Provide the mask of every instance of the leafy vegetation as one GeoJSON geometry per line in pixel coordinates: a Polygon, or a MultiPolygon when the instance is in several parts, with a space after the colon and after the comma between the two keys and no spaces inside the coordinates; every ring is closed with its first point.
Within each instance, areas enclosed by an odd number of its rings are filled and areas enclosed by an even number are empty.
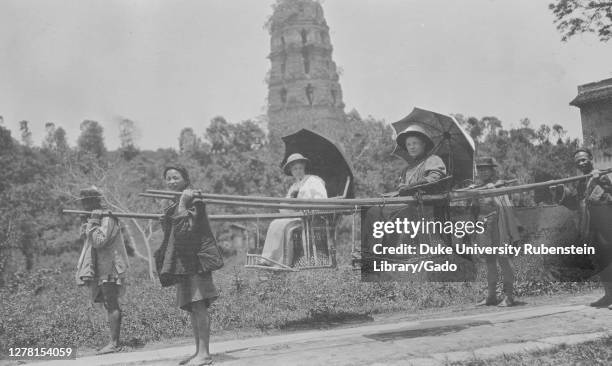
{"type": "Polygon", "coordinates": [[[478,359],[462,362],[450,362],[448,366],[512,366],[527,365],[550,366],[591,365],[598,366],[610,365],[612,362],[612,337],[607,337],[600,340],[588,342],[572,346],[562,345],[553,349],[527,353],[520,353],[504,355],[493,359],[478,359]]]}
{"type": "Polygon", "coordinates": [[[602,42],[608,42],[612,37],[612,2],[607,0],[557,0],[549,5],[553,13],[558,30],[562,33],[562,40],[565,41],[574,36],[584,33],[595,33],[602,42]]]}
{"type": "MultiPolygon", "coordinates": [[[[73,272],[80,248],[77,233],[79,218],[59,214],[59,208],[78,207],[78,188],[94,184],[104,191],[106,205],[116,211],[160,212],[165,203],[137,197],[145,188],[162,187],[160,172],[166,164],[178,162],[188,168],[195,186],[209,192],[250,195],[282,196],[290,183],[278,168],[282,156],[273,148],[260,122],[251,120],[233,124],[218,116],[212,120],[203,136],[196,136],[192,129],[186,129],[178,136],[180,149],[141,150],[137,145],[137,124],[127,118],[119,123],[120,148],[114,152],[106,149],[102,125],[95,121],[83,121],[77,147],[68,147],[64,129],[49,124],[42,147],[32,143],[26,120],[22,125],[21,142],[15,140],[7,129],[0,125],[0,272],[0,349],[9,343],[24,345],[74,344],[91,346],[103,344],[107,329],[102,312],[93,309],[87,294],[74,283],[73,272]]],[[[340,269],[291,274],[263,275],[245,270],[241,267],[245,248],[233,247],[228,223],[216,223],[214,229],[225,253],[238,255],[227,258],[228,266],[214,275],[222,294],[213,307],[213,332],[251,328],[263,331],[302,326],[306,323],[322,324],[341,320],[364,319],[375,313],[439,307],[475,301],[481,292],[482,283],[362,283],[358,272],[348,268],[351,248],[349,221],[340,224],[338,250],[340,269]]],[[[491,154],[503,165],[502,178],[518,178],[521,183],[566,176],[573,173],[570,153],[579,142],[565,137],[560,126],[533,128],[528,120],[524,120],[519,128],[505,129],[495,117],[475,118],[457,117],[477,141],[479,154],[491,154]]],[[[161,239],[159,224],[155,221],[123,220],[124,228],[132,258],[131,282],[124,300],[125,319],[123,337],[128,344],[136,347],[150,341],[189,334],[186,315],[173,307],[174,290],[161,289],[153,277],[149,258],[161,239]]],[[[346,127],[339,139],[354,168],[357,197],[373,196],[395,188],[403,162],[391,155],[393,144],[391,127],[383,121],[361,117],[355,110],[347,114],[346,127]]],[[[582,285],[549,283],[519,276],[518,295],[580,290],[582,285]]],[[[210,206],[211,213],[235,213],[254,212],[250,208],[210,206]]],[[[543,197],[526,197],[526,204],[547,199],[543,197]]],[[[537,264],[526,261],[522,267],[535,268],[537,264]]]]}

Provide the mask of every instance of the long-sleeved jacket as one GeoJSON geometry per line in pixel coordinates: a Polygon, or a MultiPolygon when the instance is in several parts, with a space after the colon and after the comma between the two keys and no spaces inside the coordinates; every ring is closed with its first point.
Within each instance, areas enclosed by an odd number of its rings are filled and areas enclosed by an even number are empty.
{"type": "Polygon", "coordinates": [[[202,200],[195,199],[185,211],[176,214],[178,203],[173,204],[166,210],[161,222],[164,233],[163,242],[155,254],[156,267],[162,286],[169,286],[178,282],[182,276],[205,272],[198,255],[203,249],[212,243],[216,244],[207,216],[205,205],[202,200]]]}
{"type": "Polygon", "coordinates": [[[400,178],[401,184],[409,186],[435,182],[446,176],[446,167],[442,159],[436,155],[431,155],[414,166],[410,166],[404,169],[400,178]]]}
{"type": "Polygon", "coordinates": [[[111,217],[105,217],[100,220],[96,219],[89,219],[86,225],[82,226],[82,234],[84,234],[85,241],[77,266],[77,271],[76,276],[77,284],[81,285],[90,280],[96,281],[121,278],[125,276],[129,266],[127,255],[118,220],[111,217]]]}
{"type": "Polygon", "coordinates": [[[583,238],[588,238],[594,228],[591,221],[590,207],[594,205],[607,204],[612,204],[612,182],[605,174],[596,178],[591,177],[587,180],[582,180],[572,187],[564,187],[563,195],[559,203],[572,210],[578,210],[580,219],[580,233],[583,238]]]}
{"type": "MultiPolygon", "coordinates": [[[[506,244],[514,244],[520,240],[519,226],[521,226],[512,209],[512,204],[508,195],[477,199],[474,202],[473,210],[476,215],[482,217],[487,217],[488,227],[488,237],[492,246],[496,246],[506,244]]],[[[487,188],[495,188],[495,184],[492,183],[487,185],[487,188]]]]}
{"type": "Polygon", "coordinates": [[[612,282],[612,228],[609,218],[612,213],[612,182],[605,174],[597,178],[590,177],[588,181],[582,180],[572,188],[564,187],[563,197],[561,198],[560,203],[570,209],[579,211],[579,224],[581,239],[587,244],[594,245],[596,252],[593,259],[601,280],[605,282],[612,282]]]}

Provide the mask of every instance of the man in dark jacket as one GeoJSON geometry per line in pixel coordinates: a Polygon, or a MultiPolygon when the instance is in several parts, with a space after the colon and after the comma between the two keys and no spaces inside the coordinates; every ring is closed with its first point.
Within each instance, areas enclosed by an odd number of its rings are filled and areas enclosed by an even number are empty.
{"type": "Polygon", "coordinates": [[[612,231],[610,223],[610,215],[612,211],[612,181],[598,170],[593,168],[592,153],[587,149],[578,149],[574,155],[574,161],[580,174],[592,174],[589,178],[580,181],[572,188],[559,185],[551,187],[554,200],[570,209],[578,211],[581,238],[586,244],[593,245],[596,253],[593,259],[597,268],[601,283],[605,291],[604,296],[590,305],[594,307],[612,306],[612,231]]]}

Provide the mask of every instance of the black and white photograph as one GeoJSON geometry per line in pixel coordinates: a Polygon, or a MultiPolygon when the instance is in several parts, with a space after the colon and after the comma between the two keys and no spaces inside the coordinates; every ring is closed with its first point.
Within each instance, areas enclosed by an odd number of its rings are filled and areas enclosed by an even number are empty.
{"type": "Polygon", "coordinates": [[[612,365],[612,1],[599,0],[0,0],[0,365],[71,366],[209,365],[238,366],[520,366],[612,365]]]}

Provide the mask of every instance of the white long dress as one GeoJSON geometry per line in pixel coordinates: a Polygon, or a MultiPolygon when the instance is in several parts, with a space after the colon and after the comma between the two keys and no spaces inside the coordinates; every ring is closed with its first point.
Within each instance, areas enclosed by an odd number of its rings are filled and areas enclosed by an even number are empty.
{"type": "MultiPolygon", "coordinates": [[[[268,229],[262,253],[262,257],[267,258],[279,263],[290,266],[294,263],[294,256],[293,244],[291,241],[291,233],[296,229],[302,227],[302,220],[294,218],[287,218],[285,219],[277,219],[272,221],[268,229]]],[[[303,179],[293,184],[290,188],[287,194],[286,198],[296,197],[294,192],[297,192],[297,198],[304,199],[317,199],[328,198],[325,183],[320,177],[313,175],[306,175],[303,179]]],[[[269,265],[269,263],[263,263],[269,265]]]]}

